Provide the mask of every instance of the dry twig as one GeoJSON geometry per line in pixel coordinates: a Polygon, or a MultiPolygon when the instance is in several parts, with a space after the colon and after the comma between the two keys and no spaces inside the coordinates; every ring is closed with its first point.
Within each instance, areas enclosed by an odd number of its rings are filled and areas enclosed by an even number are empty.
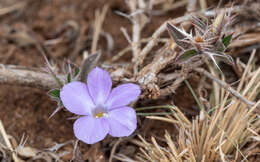
{"type": "MultiPolygon", "coordinates": [[[[248,109],[248,105],[243,103],[243,100],[232,97],[227,89],[225,89],[224,96],[223,98],[221,93],[212,92],[220,98],[219,105],[215,105],[215,101],[210,103],[211,106],[216,106],[211,109],[210,113],[203,110],[201,111],[199,116],[196,116],[191,122],[176,106],[171,106],[171,108],[174,112],[172,116],[163,117],[151,116],[148,118],[171,123],[178,128],[178,135],[170,135],[167,131],[165,134],[165,138],[168,146],[159,146],[157,142],[152,137],[152,142],[148,142],[144,138],[140,137],[140,142],[135,142],[140,148],[140,153],[135,157],[141,160],[139,161],[158,161],[162,160],[167,162],[176,161],[182,162],[189,161],[193,162],[200,161],[208,162],[221,160],[228,161],[249,161],[249,156],[253,156],[252,152],[256,144],[251,147],[244,147],[259,141],[259,134],[258,136],[260,122],[259,118],[255,112],[256,106],[260,101],[251,109],[248,109]]],[[[244,71],[244,75],[250,78],[250,83],[246,85],[246,80],[240,80],[240,85],[245,85],[242,90],[244,95],[248,96],[248,100],[254,100],[259,94],[259,90],[260,84],[257,79],[259,76],[260,70],[258,69],[253,72],[244,71]]]]}
{"type": "MultiPolygon", "coordinates": [[[[216,78],[216,77],[205,70],[201,68],[195,68],[197,69],[193,69],[196,71],[200,73],[201,73],[217,83],[222,87],[226,89],[227,91],[231,92],[234,96],[238,98],[243,102],[249,106],[247,107],[251,107],[250,108],[254,106],[255,106],[256,103],[254,102],[249,101],[243,96],[238,92],[235,90],[228,84],[227,83],[220,80],[216,78]]],[[[257,73],[258,74],[260,75],[260,67],[257,73]]]]}
{"type": "Polygon", "coordinates": [[[113,146],[113,147],[110,154],[109,162],[112,162],[115,155],[116,149],[118,145],[119,145],[122,140],[122,138],[119,138],[113,146]]]}
{"type": "Polygon", "coordinates": [[[18,3],[17,3],[11,6],[3,8],[0,9],[0,16],[2,16],[17,10],[25,7],[26,6],[26,2],[20,2],[18,3]]]}
{"type": "Polygon", "coordinates": [[[0,84],[4,84],[17,85],[32,87],[40,88],[46,90],[47,90],[59,87],[59,85],[49,74],[39,70],[30,70],[25,68],[17,67],[19,66],[6,65],[2,65],[0,68],[0,84]]]}
{"type": "Polygon", "coordinates": [[[12,146],[9,140],[8,135],[7,135],[1,120],[0,121],[0,132],[4,140],[6,146],[12,153],[12,155],[14,162],[22,162],[16,155],[12,146]]]}
{"type": "Polygon", "coordinates": [[[101,13],[98,11],[95,12],[95,16],[94,29],[94,33],[91,49],[91,53],[95,53],[97,49],[97,47],[99,36],[101,32],[102,29],[101,28],[105,18],[109,6],[107,5],[106,4],[103,8],[101,13]]]}

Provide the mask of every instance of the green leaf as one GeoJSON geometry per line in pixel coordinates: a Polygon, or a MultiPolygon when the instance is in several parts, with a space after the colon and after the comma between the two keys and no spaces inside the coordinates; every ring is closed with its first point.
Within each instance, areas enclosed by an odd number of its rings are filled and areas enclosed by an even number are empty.
{"type": "Polygon", "coordinates": [[[67,82],[70,83],[71,81],[71,75],[72,74],[68,73],[67,78],[67,82]]]}
{"type": "Polygon", "coordinates": [[[194,56],[195,56],[199,53],[195,50],[193,49],[191,50],[189,50],[185,52],[177,58],[177,61],[180,62],[186,61],[194,56]]]}
{"type": "Polygon", "coordinates": [[[231,34],[227,36],[222,39],[222,42],[226,48],[227,48],[230,43],[232,38],[232,34],[231,34]]]}
{"type": "Polygon", "coordinates": [[[75,67],[74,72],[75,76],[77,76],[79,74],[80,70],[78,67],[75,67]]]}
{"type": "Polygon", "coordinates": [[[60,99],[60,90],[58,89],[53,89],[52,91],[51,89],[48,93],[49,96],[60,99]]]}

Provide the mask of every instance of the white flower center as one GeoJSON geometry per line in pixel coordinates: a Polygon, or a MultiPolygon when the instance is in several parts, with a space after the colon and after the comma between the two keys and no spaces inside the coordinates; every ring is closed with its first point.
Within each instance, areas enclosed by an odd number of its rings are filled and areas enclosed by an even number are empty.
{"type": "Polygon", "coordinates": [[[101,118],[107,116],[107,112],[105,108],[101,106],[96,107],[93,111],[93,116],[96,118],[101,118]]]}

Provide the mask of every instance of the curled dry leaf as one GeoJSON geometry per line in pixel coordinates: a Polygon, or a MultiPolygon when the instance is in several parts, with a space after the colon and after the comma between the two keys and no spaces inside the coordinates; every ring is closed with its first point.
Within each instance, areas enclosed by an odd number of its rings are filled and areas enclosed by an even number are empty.
{"type": "Polygon", "coordinates": [[[93,54],[92,54],[85,59],[84,60],[80,68],[80,81],[85,82],[88,74],[92,68],[94,68],[97,64],[97,63],[99,60],[101,56],[101,52],[99,52],[101,51],[97,52],[93,54]]]}
{"type": "Polygon", "coordinates": [[[31,158],[36,156],[39,152],[40,151],[34,148],[30,147],[26,146],[28,147],[18,147],[17,150],[18,155],[19,155],[26,158],[31,158]]]}

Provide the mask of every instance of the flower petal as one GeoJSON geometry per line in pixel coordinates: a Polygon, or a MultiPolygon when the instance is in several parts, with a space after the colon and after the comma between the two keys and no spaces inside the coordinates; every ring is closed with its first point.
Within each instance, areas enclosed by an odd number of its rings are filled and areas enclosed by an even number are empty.
{"type": "Polygon", "coordinates": [[[96,105],[103,105],[107,99],[110,93],[112,85],[112,81],[110,77],[108,72],[98,67],[95,67],[88,75],[87,84],[89,91],[90,94],[93,100],[96,105]]]}
{"type": "Polygon", "coordinates": [[[134,109],[130,107],[123,107],[121,108],[115,109],[109,112],[108,115],[107,121],[109,125],[109,134],[114,137],[119,137],[128,136],[132,134],[136,128],[137,126],[137,122],[136,113],[134,109]]]}
{"type": "Polygon", "coordinates": [[[117,86],[119,87],[114,88],[110,94],[108,99],[105,105],[111,110],[112,109],[120,107],[125,106],[131,102],[137,99],[139,96],[141,92],[141,90],[139,86],[135,84],[129,83],[125,84],[124,84],[117,86]]]}
{"type": "Polygon", "coordinates": [[[61,90],[60,95],[62,102],[65,108],[69,110],[71,112],[80,115],[90,115],[91,113],[91,111],[94,106],[93,102],[88,92],[87,85],[84,83],[76,81],[75,81],[65,85],[64,86],[61,90]]]}
{"type": "Polygon", "coordinates": [[[84,116],[86,117],[82,117],[76,120],[73,127],[75,136],[80,140],[88,144],[93,144],[100,141],[104,139],[107,134],[109,130],[109,128],[108,124],[105,120],[104,118],[95,118],[91,116],[84,116]]]}

